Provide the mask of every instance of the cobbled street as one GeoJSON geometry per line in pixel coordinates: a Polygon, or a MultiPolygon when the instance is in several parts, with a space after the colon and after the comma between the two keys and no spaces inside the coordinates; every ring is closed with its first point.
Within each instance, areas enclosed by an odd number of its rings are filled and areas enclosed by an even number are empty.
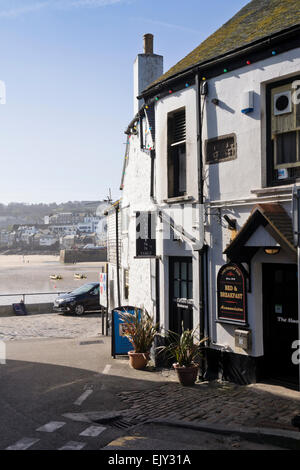
{"type": "MultiPolygon", "coordinates": [[[[119,396],[128,408],[125,417],[139,422],[155,418],[166,418],[184,422],[232,425],[240,426],[278,428],[296,431],[291,424],[291,418],[295,415],[300,413],[300,392],[290,392],[290,397],[283,396],[283,391],[274,386],[261,385],[239,386],[229,383],[214,382],[210,383],[197,383],[194,387],[183,387],[176,383],[169,383],[156,388],[151,394],[151,400],[142,392],[121,392],[119,396]]],[[[171,377],[175,380],[175,376],[170,372],[171,377]]]]}
{"type": "Polygon", "coordinates": [[[64,338],[87,337],[95,336],[100,333],[102,324],[100,314],[94,313],[87,314],[79,317],[72,315],[68,315],[52,313],[50,314],[41,314],[24,316],[18,317],[14,316],[10,317],[0,317],[0,340],[6,341],[39,338],[64,338]]]}

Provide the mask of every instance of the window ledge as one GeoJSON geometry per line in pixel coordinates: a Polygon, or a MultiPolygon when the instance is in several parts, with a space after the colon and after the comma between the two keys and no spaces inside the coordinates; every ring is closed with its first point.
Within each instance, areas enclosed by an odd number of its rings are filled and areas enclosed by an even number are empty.
{"type": "Polygon", "coordinates": [[[164,199],[163,202],[170,204],[174,203],[178,203],[194,201],[194,197],[192,196],[179,196],[177,197],[173,197],[164,199]]]}
{"type": "Polygon", "coordinates": [[[292,192],[292,189],[294,185],[294,183],[292,184],[275,186],[258,189],[251,190],[251,193],[260,196],[272,194],[277,194],[279,193],[284,194],[288,194],[292,192]]]}

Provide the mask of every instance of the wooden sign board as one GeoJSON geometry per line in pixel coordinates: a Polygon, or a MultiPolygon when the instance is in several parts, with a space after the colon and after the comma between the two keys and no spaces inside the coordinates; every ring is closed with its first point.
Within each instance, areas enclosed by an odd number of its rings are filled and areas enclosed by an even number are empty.
{"type": "Polygon", "coordinates": [[[156,257],[156,250],[155,227],[155,214],[151,212],[136,212],[136,257],[156,257]]]}
{"type": "Polygon", "coordinates": [[[218,320],[232,322],[245,325],[247,322],[247,301],[246,278],[245,270],[241,267],[233,263],[228,263],[220,268],[217,281],[218,297],[218,320]]]}

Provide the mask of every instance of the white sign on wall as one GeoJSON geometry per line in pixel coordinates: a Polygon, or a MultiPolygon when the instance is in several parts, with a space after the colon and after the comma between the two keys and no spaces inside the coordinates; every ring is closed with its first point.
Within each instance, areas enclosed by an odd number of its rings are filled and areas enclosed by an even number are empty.
{"type": "Polygon", "coordinates": [[[105,273],[100,273],[99,282],[100,301],[100,305],[104,307],[107,307],[107,274],[105,273]]]}

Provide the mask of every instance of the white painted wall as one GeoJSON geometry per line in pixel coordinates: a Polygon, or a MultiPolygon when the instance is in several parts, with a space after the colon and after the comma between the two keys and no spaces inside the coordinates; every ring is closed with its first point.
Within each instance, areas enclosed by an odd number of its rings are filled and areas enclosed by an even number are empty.
{"type": "MultiPolygon", "coordinates": [[[[230,240],[230,232],[223,217],[225,213],[237,221],[237,228],[240,229],[246,221],[256,203],[279,201],[291,216],[291,188],[274,197],[274,194],[268,193],[260,197],[255,195],[252,190],[263,188],[266,180],[265,169],[266,154],[265,135],[265,87],[267,83],[290,77],[300,72],[300,48],[219,76],[209,81],[209,92],[204,109],[203,140],[236,132],[237,142],[237,159],[205,166],[205,188],[207,207],[206,241],[210,247],[209,254],[209,287],[210,337],[217,347],[228,347],[228,350],[235,351],[234,342],[234,326],[221,324],[216,324],[217,310],[217,273],[226,260],[223,252],[230,240]],[[254,90],[254,112],[247,115],[241,114],[241,99],[243,91],[254,90]],[[220,99],[220,106],[216,106],[210,101],[214,98],[220,99]]],[[[291,263],[296,261],[282,250],[277,256],[267,256],[261,248],[252,260],[252,292],[248,294],[248,320],[252,335],[252,356],[259,356],[263,354],[262,263],[291,263]]],[[[258,231],[253,238],[251,244],[263,246],[271,242],[263,231],[258,231]]]]}
{"type": "MultiPolygon", "coordinates": [[[[121,234],[122,244],[122,268],[121,285],[122,303],[138,307],[145,307],[147,311],[153,315],[155,304],[153,300],[156,293],[151,291],[151,272],[153,272],[153,261],[150,259],[136,259],[136,211],[149,211],[157,209],[150,197],[151,165],[150,151],[140,149],[139,129],[139,125],[137,124],[138,135],[131,135],[128,144],[127,163],[124,176],[121,206],[121,226],[123,230],[121,234]],[[129,299],[124,299],[124,269],[129,269],[129,299]],[[127,222],[122,220],[122,218],[127,219],[127,222]]],[[[146,128],[144,122],[143,127],[146,128]]]]}
{"type": "MultiPolygon", "coordinates": [[[[286,78],[300,72],[300,48],[291,51],[273,56],[266,60],[249,65],[209,80],[209,91],[204,109],[203,126],[203,140],[236,132],[237,140],[237,159],[207,166],[206,171],[206,192],[209,200],[221,200],[240,199],[250,196],[253,189],[261,188],[265,183],[265,176],[261,169],[265,167],[265,139],[262,139],[262,133],[265,123],[265,102],[264,97],[266,83],[286,78]],[[254,90],[254,112],[247,114],[241,114],[243,92],[254,90]],[[221,105],[217,106],[210,101],[214,98],[219,99],[221,105]]],[[[193,108],[189,112],[194,113],[193,108]]]]}
{"type": "Polygon", "coordinates": [[[136,58],[134,64],[134,95],[133,99],[134,111],[134,115],[138,112],[139,108],[145,103],[143,99],[138,100],[136,99],[142,92],[149,85],[153,82],[159,77],[163,74],[163,57],[159,55],[155,54],[139,54],[136,58]]]}
{"type": "MultiPolygon", "coordinates": [[[[234,326],[216,324],[217,306],[217,272],[226,261],[223,252],[229,242],[231,234],[223,218],[224,213],[237,220],[238,230],[245,223],[256,203],[263,202],[280,201],[290,215],[291,211],[291,196],[289,192],[283,193],[279,196],[269,195],[258,197],[250,191],[263,188],[265,184],[265,160],[266,156],[265,133],[265,87],[267,83],[297,74],[300,70],[300,50],[298,49],[268,59],[209,80],[209,91],[204,108],[203,125],[203,144],[206,139],[228,134],[235,133],[237,138],[237,159],[217,164],[204,166],[207,221],[205,228],[205,239],[210,248],[209,253],[209,303],[211,338],[216,344],[234,351],[234,326]],[[241,113],[243,92],[254,91],[254,111],[246,115],[241,113]],[[216,106],[210,101],[214,98],[218,98],[221,106],[216,106]]],[[[160,99],[156,104],[156,162],[157,198],[159,205],[163,207],[168,196],[167,187],[167,125],[168,113],[186,107],[187,151],[187,194],[196,202],[198,193],[197,180],[196,104],[196,88],[192,86],[160,99]]],[[[261,266],[262,262],[294,262],[283,250],[275,257],[268,257],[261,249],[253,259],[252,274],[252,291],[248,296],[248,314],[249,324],[253,334],[251,355],[258,356],[263,354],[262,325],[262,296],[261,285],[262,281],[261,266]]],[[[192,254],[191,248],[184,243],[179,245],[171,241],[164,241],[160,232],[158,252],[162,256],[161,291],[161,316],[166,329],[168,325],[168,256],[182,256],[192,254]]],[[[197,256],[194,256],[194,297],[195,303],[194,324],[199,323],[197,307],[199,279],[197,267],[197,256]]],[[[266,244],[266,235],[261,233],[257,235],[256,243],[266,244]]]]}

